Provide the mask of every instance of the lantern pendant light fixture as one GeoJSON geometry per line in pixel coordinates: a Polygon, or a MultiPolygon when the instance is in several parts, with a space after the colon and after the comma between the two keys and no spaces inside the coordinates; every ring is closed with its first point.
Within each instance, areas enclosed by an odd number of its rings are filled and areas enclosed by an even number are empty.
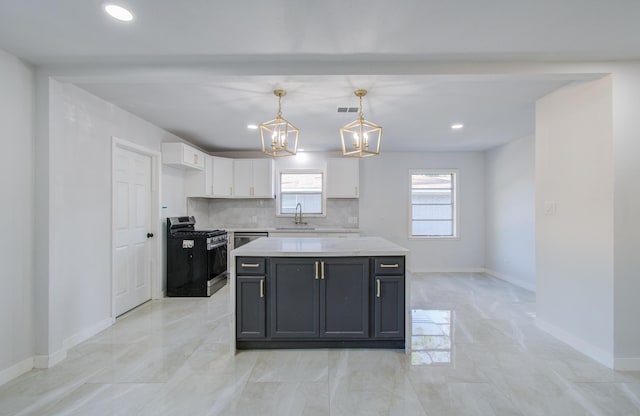
{"type": "Polygon", "coordinates": [[[259,126],[262,148],[262,152],[274,157],[287,156],[295,155],[297,152],[299,129],[282,117],[281,103],[283,95],[286,95],[286,91],[281,89],[277,89],[272,92],[278,97],[278,112],[275,119],[262,123],[259,126]]]}
{"type": "Polygon", "coordinates": [[[368,92],[363,89],[359,89],[353,92],[359,99],[359,114],[358,119],[346,125],[340,129],[342,143],[343,155],[346,156],[362,158],[380,154],[380,147],[382,135],[382,127],[364,119],[363,112],[362,99],[368,92]]]}

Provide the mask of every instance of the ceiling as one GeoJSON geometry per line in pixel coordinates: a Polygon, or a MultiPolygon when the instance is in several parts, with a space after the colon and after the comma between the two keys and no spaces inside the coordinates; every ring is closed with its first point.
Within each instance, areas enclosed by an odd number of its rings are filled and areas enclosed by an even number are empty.
{"type": "Polygon", "coordinates": [[[640,59],[640,3],[635,0],[538,0],[530,3],[510,0],[462,1],[403,0],[399,2],[376,0],[280,0],[156,1],[129,0],[116,2],[129,8],[136,16],[132,23],[115,22],[102,11],[102,0],[68,0],[49,2],[38,0],[0,1],[0,47],[66,82],[71,82],[209,151],[257,148],[258,133],[245,126],[274,118],[278,102],[271,90],[281,87],[289,92],[283,101],[283,116],[301,129],[300,146],[308,150],[331,150],[339,148],[338,127],[355,119],[355,114],[337,114],[337,106],[358,106],[353,90],[364,87],[370,91],[364,100],[365,118],[384,126],[383,150],[406,151],[482,150],[534,133],[534,102],[549,92],[585,76],[543,74],[521,71],[519,75],[475,74],[463,68],[479,62],[598,61],[640,59]],[[424,67],[445,63],[447,69],[424,71],[424,67]],[[451,131],[451,123],[464,122],[464,130],[451,131]]]}

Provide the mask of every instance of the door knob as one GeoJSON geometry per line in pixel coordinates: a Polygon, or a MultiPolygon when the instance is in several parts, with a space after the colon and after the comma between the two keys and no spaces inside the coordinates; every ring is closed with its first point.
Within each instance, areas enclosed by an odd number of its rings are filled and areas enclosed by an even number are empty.
{"type": "Polygon", "coordinates": [[[146,237],[149,238],[151,238],[155,235],[152,233],[147,233],[146,237]]]}

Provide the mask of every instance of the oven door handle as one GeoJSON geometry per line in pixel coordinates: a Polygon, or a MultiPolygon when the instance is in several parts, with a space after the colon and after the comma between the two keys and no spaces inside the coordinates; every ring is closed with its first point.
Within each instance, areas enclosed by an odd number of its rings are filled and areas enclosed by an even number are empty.
{"type": "Polygon", "coordinates": [[[207,245],[207,250],[209,250],[209,251],[219,247],[223,246],[227,244],[227,242],[222,242],[220,243],[219,243],[211,245],[207,245]]]}

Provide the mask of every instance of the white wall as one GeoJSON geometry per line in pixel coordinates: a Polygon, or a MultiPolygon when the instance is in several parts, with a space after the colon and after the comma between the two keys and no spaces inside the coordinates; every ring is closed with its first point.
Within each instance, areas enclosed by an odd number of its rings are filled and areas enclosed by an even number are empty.
{"type": "MultiPolygon", "coordinates": [[[[111,149],[113,136],[127,140],[160,153],[162,141],[181,141],[177,137],[141,119],[70,84],[62,83],[51,79],[50,84],[49,109],[49,234],[49,300],[48,317],[49,327],[47,351],[38,353],[63,358],[66,349],[110,324],[111,320],[111,149]]],[[[163,180],[162,193],[170,196],[171,212],[185,212],[172,204],[180,199],[184,210],[184,181],[172,170],[163,180]]]]}
{"type": "Polygon", "coordinates": [[[535,141],[533,136],[516,140],[485,152],[485,200],[486,204],[485,215],[485,266],[489,273],[522,287],[535,291],[536,280],[535,253],[535,141]]]}
{"type": "Polygon", "coordinates": [[[596,359],[611,366],[614,354],[613,344],[614,260],[613,246],[614,224],[612,88],[611,76],[599,80],[569,85],[540,99],[536,106],[536,186],[537,324],[596,359]],[[555,204],[555,213],[544,215],[545,204],[555,204]]]}
{"type": "Polygon", "coordinates": [[[412,272],[429,271],[475,271],[484,269],[484,252],[483,247],[485,238],[484,225],[484,152],[422,153],[387,152],[383,151],[380,155],[362,160],[360,164],[360,227],[362,235],[379,235],[412,251],[410,268],[412,272]],[[409,216],[410,186],[409,171],[413,169],[439,169],[458,169],[459,238],[449,239],[409,239],[409,216]]]}
{"type": "Polygon", "coordinates": [[[34,272],[33,262],[34,252],[34,155],[35,77],[32,69],[13,56],[0,50],[0,143],[3,150],[0,153],[0,217],[2,222],[0,236],[0,336],[0,384],[31,368],[34,351],[34,299],[33,294],[34,272]]]}
{"type": "Polygon", "coordinates": [[[640,292],[640,256],[638,252],[640,248],[640,173],[640,118],[638,114],[640,107],[640,62],[621,64],[613,74],[614,139],[615,237],[614,241],[615,255],[614,259],[615,279],[615,346],[616,368],[640,370],[640,325],[637,320],[640,315],[640,303],[638,299],[640,292]]]}

